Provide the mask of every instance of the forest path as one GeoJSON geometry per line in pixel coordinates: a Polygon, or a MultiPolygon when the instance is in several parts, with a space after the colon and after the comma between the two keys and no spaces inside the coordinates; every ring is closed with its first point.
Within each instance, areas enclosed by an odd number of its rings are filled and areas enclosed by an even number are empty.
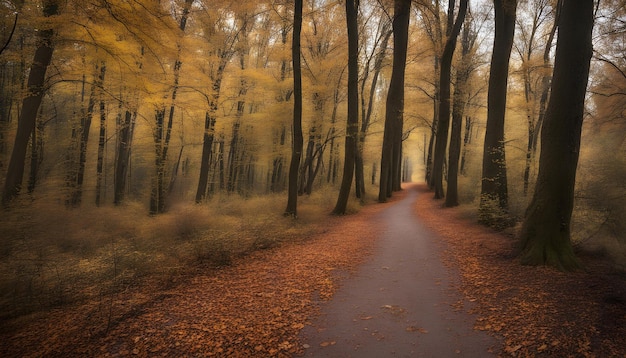
{"type": "Polygon", "coordinates": [[[424,185],[409,185],[387,203],[362,206],[357,215],[327,217],[319,232],[293,242],[235,259],[231,265],[217,269],[199,266],[173,278],[168,285],[158,280],[145,280],[124,290],[18,319],[0,326],[0,357],[287,357],[305,356],[310,357],[485,357],[492,351],[502,356],[588,357],[626,357],[626,281],[623,271],[617,271],[603,260],[585,257],[585,271],[565,273],[548,268],[522,266],[511,256],[512,239],[479,225],[460,208],[442,208],[424,185]]]}
{"type": "Polygon", "coordinates": [[[496,339],[483,332],[473,330],[474,318],[462,310],[455,310],[452,305],[461,300],[460,295],[453,287],[458,281],[458,273],[444,266],[441,260],[442,246],[435,241],[437,236],[423,226],[415,216],[413,208],[418,194],[415,186],[410,186],[404,199],[380,212],[375,218],[384,228],[371,258],[352,275],[344,280],[331,301],[322,304],[320,316],[302,330],[300,337],[306,348],[305,356],[326,357],[480,357],[490,355],[491,347],[497,345],[496,339]]]}

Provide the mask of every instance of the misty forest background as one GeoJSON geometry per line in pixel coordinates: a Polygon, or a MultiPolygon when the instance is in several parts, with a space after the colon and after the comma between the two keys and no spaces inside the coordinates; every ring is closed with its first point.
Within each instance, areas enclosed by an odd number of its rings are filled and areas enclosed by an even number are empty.
{"type": "MultiPolygon", "coordinates": [[[[0,187],[4,188],[0,228],[0,317],[14,317],[38,309],[117,291],[144,277],[169,277],[192,265],[223,266],[239,255],[303,238],[316,230],[336,205],[344,168],[348,110],[349,53],[346,8],[343,1],[305,0],[302,8],[301,57],[303,150],[297,173],[297,210],[283,216],[287,202],[294,121],[293,2],[277,0],[260,1],[192,0],[131,1],[111,0],[75,1],[1,0],[0,7],[0,187]],[[22,141],[24,170],[10,168],[11,156],[22,141]],[[18,125],[29,109],[33,111],[34,124],[21,132],[18,125]],[[36,59],[49,51],[52,59],[47,67],[36,59]],[[39,74],[43,86],[30,82],[39,74]]],[[[517,231],[533,194],[539,165],[540,135],[547,105],[558,31],[556,21],[561,2],[550,0],[503,1],[518,6],[505,95],[506,113],[503,127],[507,194],[505,207],[481,198],[490,66],[494,37],[494,3],[465,0],[465,16],[456,26],[457,37],[447,87],[440,83],[445,48],[463,4],[414,0],[406,13],[409,20],[398,169],[392,180],[427,182],[446,206],[463,205],[468,215],[499,229],[517,231]],[[434,162],[442,86],[450,93],[451,136],[460,140],[458,163],[434,162]],[[456,200],[450,199],[448,174],[452,172],[458,192],[456,200]],[[438,188],[437,172],[444,186],[438,188]]],[[[593,53],[587,89],[571,231],[574,248],[602,256],[623,270],[626,260],[626,3],[622,0],[606,0],[594,5],[593,53]]],[[[381,158],[389,98],[394,67],[394,1],[361,0],[358,9],[357,85],[358,124],[355,137],[355,177],[344,213],[357,212],[360,205],[385,200],[387,187],[397,189],[393,182],[380,189],[381,171],[388,172],[381,158]]],[[[445,151],[449,140],[438,141],[445,151]]]]}

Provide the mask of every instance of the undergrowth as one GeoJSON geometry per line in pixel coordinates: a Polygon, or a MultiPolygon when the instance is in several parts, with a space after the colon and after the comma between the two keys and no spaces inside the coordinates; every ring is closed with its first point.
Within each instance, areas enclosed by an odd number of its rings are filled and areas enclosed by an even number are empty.
{"type": "Polygon", "coordinates": [[[233,260],[256,250],[268,249],[286,243],[304,240],[320,228],[319,223],[326,219],[330,212],[329,195],[320,194],[299,198],[299,219],[295,220],[281,216],[286,202],[284,195],[267,195],[246,199],[235,196],[217,196],[203,205],[180,204],[171,208],[167,213],[150,217],[141,203],[129,203],[119,207],[67,209],[58,203],[34,200],[19,202],[13,209],[5,210],[0,227],[0,235],[3,241],[0,251],[0,322],[28,314],[121,291],[148,278],[165,283],[174,276],[199,267],[209,269],[230,264],[233,260]]]}

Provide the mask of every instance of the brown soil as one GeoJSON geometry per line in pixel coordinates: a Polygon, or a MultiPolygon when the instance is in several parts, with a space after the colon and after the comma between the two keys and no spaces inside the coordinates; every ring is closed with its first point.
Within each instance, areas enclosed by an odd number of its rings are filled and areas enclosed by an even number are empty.
{"type": "MultiPolygon", "coordinates": [[[[99,300],[80,305],[64,307],[35,316],[4,324],[4,332],[0,334],[0,356],[64,356],[181,356],[290,357],[304,352],[297,335],[318,310],[318,301],[330,299],[342,278],[336,272],[350,272],[370,256],[378,235],[375,215],[405,194],[401,193],[389,203],[365,206],[358,215],[328,218],[324,232],[303,242],[257,252],[234,262],[231,266],[216,270],[207,268],[177,278],[166,287],[161,283],[146,282],[114,296],[103,295],[99,300]]],[[[422,186],[417,188],[420,192],[415,209],[416,215],[441,237],[445,247],[444,262],[462,274],[459,288],[473,307],[457,307],[477,314],[475,329],[487,331],[502,340],[501,356],[626,356],[626,286],[624,278],[597,259],[584,259],[586,271],[563,273],[547,268],[521,267],[511,254],[512,240],[463,218],[460,209],[443,209],[422,186]]]]}

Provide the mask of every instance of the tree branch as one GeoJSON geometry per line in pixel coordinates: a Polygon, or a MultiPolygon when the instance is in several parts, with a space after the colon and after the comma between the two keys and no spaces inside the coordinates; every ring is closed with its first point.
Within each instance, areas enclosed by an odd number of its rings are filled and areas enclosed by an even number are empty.
{"type": "Polygon", "coordinates": [[[13,26],[8,38],[5,44],[0,51],[0,56],[8,46],[14,34],[18,20],[18,15],[19,15],[16,11],[15,16],[15,18],[13,26]]]}

